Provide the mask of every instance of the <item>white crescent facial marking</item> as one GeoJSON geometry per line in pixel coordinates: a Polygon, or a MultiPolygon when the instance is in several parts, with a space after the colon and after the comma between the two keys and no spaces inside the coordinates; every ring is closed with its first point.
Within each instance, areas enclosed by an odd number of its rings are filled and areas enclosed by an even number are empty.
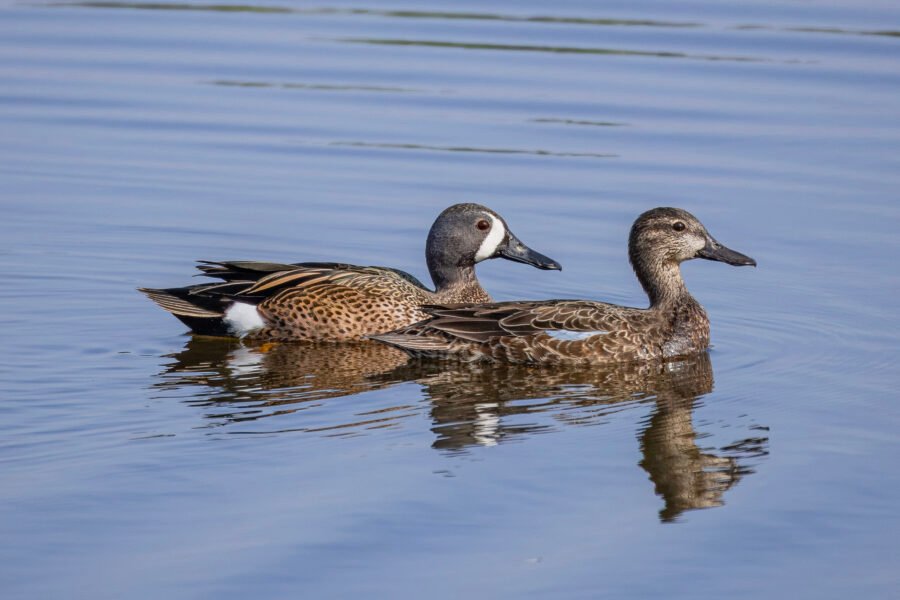
{"type": "Polygon", "coordinates": [[[479,262],[489,258],[494,255],[497,249],[506,236],[506,230],[503,222],[492,215],[487,214],[492,224],[491,228],[487,236],[483,241],[478,251],[475,256],[475,261],[479,262]]]}
{"type": "Polygon", "coordinates": [[[573,341],[582,340],[597,335],[607,334],[610,332],[605,330],[587,331],[555,330],[547,330],[545,333],[554,339],[566,341],[573,341]]]}
{"type": "Polygon", "coordinates": [[[266,325],[259,314],[256,306],[244,303],[236,302],[226,310],[224,317],[224,321],[235,335],[242,337],[266,325]]]}

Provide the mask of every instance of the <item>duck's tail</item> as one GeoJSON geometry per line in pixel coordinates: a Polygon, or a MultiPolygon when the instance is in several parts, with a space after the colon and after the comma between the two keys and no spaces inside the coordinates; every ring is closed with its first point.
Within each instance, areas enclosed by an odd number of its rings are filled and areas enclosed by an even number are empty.
{"type": "Polygon", "coordinates": [[[221,336],[228,336],[233,335],[231,328],[225,321],[225,314],[227,310],[234,302],[226,296],[210,292],[223,284],[212,284],[163,289],[137,288],[159,306],[172,314],[191,329],[195,333],[202,335],[221,336]]]}

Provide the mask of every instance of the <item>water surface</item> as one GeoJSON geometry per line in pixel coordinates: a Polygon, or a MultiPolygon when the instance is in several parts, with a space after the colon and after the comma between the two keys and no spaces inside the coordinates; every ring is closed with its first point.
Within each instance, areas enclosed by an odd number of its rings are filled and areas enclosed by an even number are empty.
{"type": "Polygon", "coordinates": [[[897,311],[900,210],[900,9],[892,2],[576,2],[328,2],[316,5],[273,1],[240,3],[0,2],[0,273],[5,335],[0,360],[5,435],[0,443],[0,588],[5,598],[407,597],[714,598],[896,598],[898,590],[898,503],[897,311]],[[584,369],[485,368],[409,363],[401,353],[377,346],[260,346],[193,337],[134,288],[188,284],[195,259],[324,260],[391,265],[427,281],[423,252],[426,231],[440,209],[459,201],[483,202],[503,214],[521,240],[565,265],[561,274],[496,260],[479,266],[479,277],[497,299],[582,297],[643,306],[645,299],[627,264],[625,242],[632,219],[651,206],[676,205],[694,212],[720,241],[757,259],[755,271],[697,260],[683,268],[691,290],[710,312],[714,348],[707,354],[671,363],[584,369]]]}

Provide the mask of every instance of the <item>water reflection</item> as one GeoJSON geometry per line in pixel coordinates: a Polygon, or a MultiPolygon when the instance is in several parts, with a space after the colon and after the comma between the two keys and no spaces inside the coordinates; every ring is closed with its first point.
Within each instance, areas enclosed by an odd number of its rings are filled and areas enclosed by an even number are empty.
{"type": "MultiPolygon", "coordinates": [[[[768,438],[764,435],[751,436],[722,447],[717,451],[702,449],[696,442],[701,436],[694,429],[692,415],[697,398],[692,390],[662,387],[657,395],[655,407],[639,437],[643,458],[640,464],[654,484],[656,493],[665,500],[665,506],[660,511],[660,519],[665,522],[673,521],[686,510],[723,506],[722,495],[744,476],[755,472],[745,462],[768,454],[768,438]]],[[[708,391],[712,388],[711,370],[708,391]]],[[[761,432],[767,429],[756,426],[761,432]]],[[[702,386],[700,379],[694,381],[702,386]]]]}
{"type": "MultiPolygon", "coordinates": [[[[153,387],[160,392],[192,390],[193,394],[185,401],[191,405],[218,409],[207,412],[208,426],[218,426],[289,414],[316,406],[316,401],[355,394],[383,387],[403,380],[388,376],[392,371],[406,364],[407,356],[401,352],[375,343],[323,344],[264,344],[256,346],[243,346],[239,341],[196,336],[191,338],[182,351],[167,357],[172,359],[153,387]]],[[[359,419],[349,423],[334,424],[323,429],[360,427],[369,424],[370,419],[359,419]]],[[[301,427],[281,430],[322,431],[323,427],[301,427]]]]}
{"type": "Polygon", "coordinates": [[[560,423],[579,426],[603,424],[614,414],[636,404],[653,404],[653,411],[638,433],[642,457],[639,464],[648,474],[665,506],[660,512],[660,520],[673,521],[686,510],[723,506],[723,494],[744,476],[754,472],[745,461],[767,455],[768,438],[755,434],[718,449],[702,449],[697,442],[702,436],[695,431],[692,414],[698,400],[713,390],[713,373],[709,355],[704,353],[677,362],[614,366],[600,369],[545,369],[521,366],[481,367],[438,372],[418,378],[431,402],[432,431],[436,434],[435,448],[458,450],[471,445],[494,445],[508,438],[548,430],[560,423]]]}
{"type": "Polygon", "coordinates": [[[692,414],[701,398],[713,390],[714,380],[709,354],[705,353],[674,362],[617,365],[601,368],[549,368],[515,365],[449,365],[435,362],[408,362],[404,353],[371,343],[340,345],[269,344],[250,348],[234,341],[195,337],[171,361],[154,385],[159,391],[192,392],[184,402],[207,409],[208,426],[261,423],[264,418],[278,417],[279,427],[230,433],[259,433],[308,432],[334,436],[363,435],[373,429],[400,428],[406,420],[428,415],[435,450],[455,454],[569,426],[593,426],[605,424],[623,411],[651,406],[650,416],[640,422],[637,434],[642,457],[639,462],[664,502],[659,519],[669,523],[687,510],[722,506],[724,493],[752,471],[751,464],[768,453],[765,429],[757,426],[744,437],[717,448],[703,447],[697,442],[710,434],[696,431],[692,414]],[[422,397],[399,392],[380,404],[355,401],[324,409],[324,400],[385,388],[410,381],[422,387],[422,397]],[[282,417],[317,407],[321,412],[282,417]]]}

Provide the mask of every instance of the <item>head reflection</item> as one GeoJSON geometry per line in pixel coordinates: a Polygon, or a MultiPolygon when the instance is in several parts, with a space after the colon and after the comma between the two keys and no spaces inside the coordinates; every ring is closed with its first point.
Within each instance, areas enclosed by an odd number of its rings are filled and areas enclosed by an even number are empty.
{"type": "Polygon", "coordinates": [[[675,361],[585,368],[502,365],[449,365],[445,363],[407,361],[406,355],[385,346],[369,343],[318,346],[285,344],[246,347],[236,341],[193,337],[183,351],[174,355],[154,387],[178,391],[181,398],[186,387],[202,386],[206,392],[186,401],[193,405],[207,407],[207,417],[218,425],[256,426],[268,433],[290,431],[334,435],[363,435],[377,428],[402,426],[405,420],[428,414],[434,436],[432,447],[443,452],[459,453],[566,426],[599,425],[612,419],[616,413],[630,408],[651,411],[641,423],[637,433],[641,454],[640,465],[665,503],[659,514],[662,522],[674,521],[687,510],[722,506],[724,493],[753,470],[746,463],[767,453],[766,437],[745,437],[720,448],[701,448],[692,415],[699,399],[713,390],[714,380],[709,354],[705,352],[675,361]],[[323,400],[386,388],[409,381],[421,385],[426,403],[389,395],[388,405],[373,406],[368,402],[344,403],[340,410],[302,414],[303,410],[323,408],[323,400]]]}

